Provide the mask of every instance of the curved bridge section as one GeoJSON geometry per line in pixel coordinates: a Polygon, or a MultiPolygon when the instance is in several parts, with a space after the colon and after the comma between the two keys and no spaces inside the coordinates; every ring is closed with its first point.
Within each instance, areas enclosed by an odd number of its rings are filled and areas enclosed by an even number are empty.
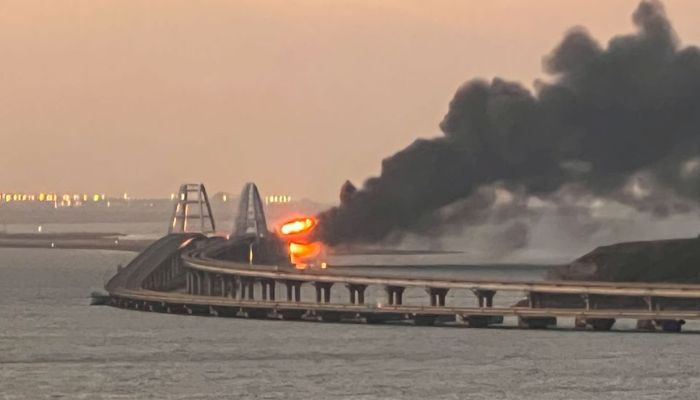
{"type": "Polygon", "coordinates": [[[176,286],[176,282],[180,276],[184,277],[180,255],[185,248],[189,249],[192,244],[198,241],[206,239],[205,235],[198,233],[174,233],[165,236],[155,242],[138,255],[125,267],[120,269],[116,275],[106,283],[105,289],[111,293],[121,289],[134,290],[148,288],[153,289],[157,287],[165,289],[176,286]]]}

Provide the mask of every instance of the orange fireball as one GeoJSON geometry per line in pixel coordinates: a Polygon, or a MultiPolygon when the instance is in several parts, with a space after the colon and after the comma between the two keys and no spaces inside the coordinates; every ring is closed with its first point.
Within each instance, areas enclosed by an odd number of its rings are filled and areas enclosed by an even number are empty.
{"type": "Polygon", "coordinates": [[[310,232],[316,225],[315,219],[308,217],[291,220],[285,223],[281,226],[279,230],[282,235],[288,236],[293,235],[304,234],[310,232]]]}
{"type": "Polygon", "coordinates": [[[318,255],[321,250],[321,246],[319,242],[305,243],[289,242],[289,249],[290,255],[294,258],[299,259],[312,258],[318,255]]]}

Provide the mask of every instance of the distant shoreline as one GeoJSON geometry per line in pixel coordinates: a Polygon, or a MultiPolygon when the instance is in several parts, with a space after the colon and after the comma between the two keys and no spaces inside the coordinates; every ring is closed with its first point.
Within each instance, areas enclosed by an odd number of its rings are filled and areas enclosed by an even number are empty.
{"type": "Polygon", "coordinates": [[[153,240],[139,239],[127,239],[121,238],[122,234],[110,232],[97,233],[81,232],[70,232],[66,233],[20,233],[10,234],[4,233],[0,234],[0,248],[43,248],[66,249],[105,250],[110,250],[140,252],[153,242],[153,240]]]}

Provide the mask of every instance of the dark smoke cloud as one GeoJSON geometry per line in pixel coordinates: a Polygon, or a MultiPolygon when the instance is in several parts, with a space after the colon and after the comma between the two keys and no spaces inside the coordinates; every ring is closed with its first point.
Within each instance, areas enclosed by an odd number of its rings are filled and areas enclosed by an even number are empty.
{"type": "MultiPolygon", "coordinates": [[[[497,78],[490,81],[472,80],[458,89],[440,126],[444,135],[430,140],[421,139],[382,162],[381,176],[369,178],[360,190],[348,182],[343,186],[340,205],[320,214],[319,236],[329,244],[378,241],[398,232],[417,232],[431,235],[450,225],[466,225],[499,219],[505,225],[503,236],[521,245],[527,241],[527,229],[517,220],[527,214],[527,199],[534,196],[558,202],[562,192],[573,188],[584,196],[614,200],[659,216],[689,211],[700,197],[700,52],[697,47],[681,48],[661,4],[656,1],[642,1],[632,16],[637,33],[615,37],[604,48],[582,28],[573,29],[543,62],[545,71],[552,75],[552,82],[537,82],[534,94],[520,84],[497,78]],[[504,206],[494,194],[497,187],[507,189],[513,198],[504,206]]],[[[570,211],[564,203],[562,212],[570,211]]]]}

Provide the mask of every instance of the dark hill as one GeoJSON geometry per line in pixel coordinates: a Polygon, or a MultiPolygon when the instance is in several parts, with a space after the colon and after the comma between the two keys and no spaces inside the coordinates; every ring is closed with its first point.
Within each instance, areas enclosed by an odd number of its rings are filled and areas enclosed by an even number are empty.
{"type": "Polygon", "coordinates": [[[574,280],[648,282],[691,283],[700,283],[700,238],[682,239],[622,243],[600,247],[568,264],[552,269],[547,276],[551,279],[574,280]]]}

